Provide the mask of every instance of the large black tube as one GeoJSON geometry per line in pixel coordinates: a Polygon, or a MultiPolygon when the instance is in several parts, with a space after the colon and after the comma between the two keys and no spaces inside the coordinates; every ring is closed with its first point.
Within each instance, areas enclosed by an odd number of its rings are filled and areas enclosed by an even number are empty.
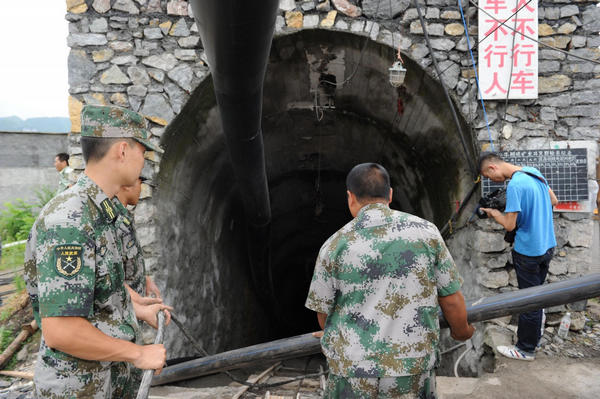
{"type": "MultiPolygon", "coordinates": [[[[256,345],[189,361],[164,368],[160,375],[154,377],[152,385],[160,385],[177,381],[184,380],[231,369],[241,368],[259,363],[270,362],[314,354],[320,352],[320,342],[309,333],[302,335],[256,345]]],[[[574,302],[585,299],[600,296],[600,272],[582,277],[506,293],[477,300],[467,305],[468,321],[477,322],[536,309],[574,302]]],[[[446,320],[440,314],[440,326],[444,328],[448,327],[446,320]]]]}
{"type": "Polygon", "coordinates": [[[233,166],[241,192],[248,222],[255,226],[265,226],[270,222],[271,216],[262,138],[261,123],[263,83],[274,29],[278,0],[262,0],[258,2],[234,0],[195,0],[191,3],[211,72],[224,131],[229,149],[233,166]]]}
{"type": "Polygon", "coordinates": [[[247,223],[248,253],[253,281],[257,293],[261,299],[268,298],[268,266],[269,258],[268,247],[271,213],[261,126],[263,85],[274,29],[279,0],[244,1],[236,0],[192,0],[191,4],[210,68],[217,102],[233,168],[241,195],[247,223]]]}

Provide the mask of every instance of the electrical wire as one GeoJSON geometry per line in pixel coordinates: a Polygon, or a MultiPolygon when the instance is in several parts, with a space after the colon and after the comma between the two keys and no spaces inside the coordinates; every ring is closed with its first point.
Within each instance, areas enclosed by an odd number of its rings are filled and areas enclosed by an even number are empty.
{"type": "Polygon", "coordinates": [[[468,28],[465,21],[461,0],[457,0],[458,2],[458,7],[460,11],[463,24],[465,31],[467,43],[467,47],[469,50],[476,81],[476,84],[479,96],[483,111],[484,119],[485,120],[489,138],[491,151],[494,151],[493,138],[492,140],[491,131],[489,126],[489,122],[480,86],[476,65],[470,43],[468,28]]]}
{"type": "MultiPolygon", "coordinates": [[[[465,356],[467,352],[468,352],[472,349],[472,345],[471,345],[459,356],[454,365],[454,374],[457,379],[459,377],[458,372],[458,366],[463,357],[465,356]]],[[[470,339],[469,341],[466,342],[470,342],[470,339]]]]}
{"type": "MultiPolygon", "coordinates": [[[[326,80],[325,79],[319,80],[319,84],[326,83],[337,87],[341,87],[345,84],[351,81],[358,70],[363,58],[365,50],[370,40],[371,35],[376,22],[373,20],[370,27],[369,33],[361,50],[359,60],[354,69],[352,73],[346,79],[339,83],[326,80]]],[[[374,15],[377,15],[379,10],[380,6],[382,0],[379,0],[375,11],[374,15]]],[[[393,33],[392,38],[393,40],[393,33]]],[[[390,10],[391,13],[391,7],[390,10]]]]}
{"type": "MultiPolygon", "coordinates": [[[[496,27],[492,30],[487,33],[479,42],[480,43],[482,42],[499,29],[500,27],[505,26],[510,29],[506,24],[506,21],[508,21],[512,18],[516,16],[518,12],[529,5],[533,0],[528,0],[525,4],[518,9],[517,10],[515,6],[516,11],[503,22],[497,20],[497,22],[501,22],[499,26],[496,27]]],[[[479,8],[478,5],[477,8],[479,8]]]]}
{"type": "MultiPolygon", "coordinates": [[[[462,127],[458,118],[455,106],[449,94],[446,86],[440,78],[440,83],[442,87],[458,131],[466,162],[470,166],[470,171],[474,178],[478,173],[471,157],[468,151],[462,127]]],[[[431,57],[435,69],[438,76],[440,76],[439,66],[433,52],[426,25],[419,5],[417,0],[412,0],[416,8],[423,31],[424,35],[431,57]]]]}

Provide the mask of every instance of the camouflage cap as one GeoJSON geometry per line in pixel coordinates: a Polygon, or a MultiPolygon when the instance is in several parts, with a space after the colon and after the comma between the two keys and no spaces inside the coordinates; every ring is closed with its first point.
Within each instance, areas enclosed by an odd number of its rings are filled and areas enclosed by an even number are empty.
{"type": "Polygon", "coordinates": [[[132,138],[144,145],[147,149],[161,153],[163,153],[163,150],[150,142],[145,118],[139,114],[130,110],[120,107],[112,106],[85,105],[81,114],[81,136],[112,138],[132,138]]]}

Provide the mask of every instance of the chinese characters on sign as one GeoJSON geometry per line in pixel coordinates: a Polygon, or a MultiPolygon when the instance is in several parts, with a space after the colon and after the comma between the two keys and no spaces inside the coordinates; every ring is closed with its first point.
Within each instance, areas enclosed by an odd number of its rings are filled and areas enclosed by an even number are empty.
{"type": "Polygon", "coordinates": [[[479,22],[479,45],[478,70],[482,98],[488,100],[496,100],[508,98],[513,99],[533,99],[538,97],[538,45],[533,39],[538,40],[538,0],[479,0],[479,6],[484,10],[479,10],[478,14],[479,22]]]}

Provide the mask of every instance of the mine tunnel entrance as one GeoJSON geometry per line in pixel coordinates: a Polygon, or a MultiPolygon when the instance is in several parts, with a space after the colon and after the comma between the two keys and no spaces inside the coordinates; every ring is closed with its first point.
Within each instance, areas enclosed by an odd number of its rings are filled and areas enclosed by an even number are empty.
{"type": "MultiPolygon", "coordinates": [[[[393,208],[416,214],[442,226],[470,187],[471,177],[463,148],[439,83],[425,72],[415,61],[404,57],[408,72],[404,88],[396,89],[388,83],[388,69],[396,56],[394,48],[374,42],[363,36],[323,30],[309,30],[274,38],[264,87],[263,132],[272,214],[267,281],[259,287],[252,284],[247,253],[243,207],[244,195],[236,186],[221,126],[210,77],[201,83],[180,113],[163,134],[162,143],[166,150],[161,164],[155,197],[160,263],[157,280],[163,284],[166,302],[174,305],[179,316],[211,353],[317,330],[316,315],[303,307],[319,248],[328,237],[352,218],[346,204],[345,177],[352,166],[361,162],[377,161],[389,170],[394,191],[393,208]]],[[[191,355],[191,351],[172,328],[166,334],[171,357],[191,355]]],[[[472,151],[472,139],[467,136],[467,143],[472,151]]]]}

